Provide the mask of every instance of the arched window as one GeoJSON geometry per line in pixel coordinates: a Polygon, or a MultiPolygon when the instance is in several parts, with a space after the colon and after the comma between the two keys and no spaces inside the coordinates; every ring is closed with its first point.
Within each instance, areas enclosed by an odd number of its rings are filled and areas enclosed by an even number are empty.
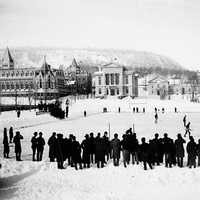
{"type": "Polygon", "coordinates": [[[7,81],[6,85],[6,89],[9,90],[10,90],[10,85],[7,81]]]}
{"type": "Polygon", "coordinates": [[[11,83],[11,90],[14,90],[14,85],[15,84],[11,83]]]}
{"type": "Polygon", "coordinates": [[[42,80],[40,76],[39,87],[42,88],[42,80]]]}
{"type": "Polygon", "coordinates": [[[20,89],[24,89],[24,85],[22,81],[20,84],[20,89]]]}
{"type": "Polygon", "coordinates": [[[2,83],[2,90],[5,90],[5,85],[6,84],[2,83]]]}
{"type": "Polygon", "coordinates": [[[25,89],[29,89],[29,86],[27,82],[25,84],[25,89]]]}
{"type": "Polygon", "coordinates": [[[19,85],[20,84],[16,83],[16,89],[19,90],[19,85]]]}
{"type": "Polygon", "coordinates": [[[51,88],[51,83],[50,76],[48,76],[47,87],[50,88],[51,88]]]}

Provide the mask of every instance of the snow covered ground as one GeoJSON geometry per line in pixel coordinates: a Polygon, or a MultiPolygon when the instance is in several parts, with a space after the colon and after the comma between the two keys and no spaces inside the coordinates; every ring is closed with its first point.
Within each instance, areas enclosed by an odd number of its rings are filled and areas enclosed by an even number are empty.
{"type": "MultiPolygon", "coordinates": [[[[75,134],[78,140],[82,140],[86,133],[94,132],[94,133],[107,131],[110,123],[111,139],[116,132],[121,136],[127,129],[134,126],[139,139],[144,135],[148,139],[153,137],[157,131],[162,137],[166,131],[171,138],[176,138],[177,133],[184,133],[182,119],[186,113],[188,121],[191,121],[192,134],[196,140],[200,138],[200,125],[199,121],[200,117],[200,104],[188,102],[184,100],[172,101],[162,101],[154,99],[139,99],[133,100],[128,98],[121,100],[112,98],[108,99],[93,99],[73,101],[70,106],[69,118],[62,120],[56,119],[46,114],[36,116],[34,111],[23,111],[21,117],[17,119],[16,112],[9,112],[1,113],[0,118],[0,132],[2,133],[4,127],[14,126],[14,130],[19,130],[24,137],[22,144],[22,156],[23,162],[16,162],[14,159],[14,146],[11,145],[10,152],[11,159],[8,160],[1,158],[2,169],[0,171],[0,199],[25,199],[29,200],[40,199],[104,199],[112,200],[131,199],[141,200],[148,198],[149,199],[181,199],[197,198],[200,194],[200,168],[194,169],[182,168],[174,167],[170,169],[160,166],[151,171],[144,171],[141,165],[135,166],[130,165],[125,169],[122,164],[118,167],[114,167],[110,161],[104,169],[97,169],[95,165],[90,169],[75,171],[74,168],[68,167],[64,170],[58,170],[55,163],[48,163],[48,148],[46,144],[44,155],[44,160],[40,163],[31,161],[31,147],[30,140],[34,131],[42,131],[45,139],[47,141],[52,132],[62,133],[66,136],[71,133],[75,134]],[[159,113],[158,125],[154,123],[154,106],[160,109],[165,108],[165,114],[159,113]],[[144,106],[147,113],[137,113],[133,114],[132,107],[139,107],[140,112],[144,106]],[[87,110],[87,118],[83,117],[83,110],[87,110]],[[102,113],[104,107],[108,108],[108,113],[102,113]],[[177,107],[179,113],[174,113],[174,107],[177,107]],[[121,107],[121,113],[118,113],[118,107],[121,107]]],[[[3,145],[0,143],[0,155],[2,156],[3,145]]],[[[2,141],[2,134],[0,134],[0,141],[2,141]]]]}

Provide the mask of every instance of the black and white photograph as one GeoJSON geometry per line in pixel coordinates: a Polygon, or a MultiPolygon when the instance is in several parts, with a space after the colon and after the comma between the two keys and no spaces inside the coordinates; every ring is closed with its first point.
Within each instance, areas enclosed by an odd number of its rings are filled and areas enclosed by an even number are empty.
{"type": "Polygon", "coordinates": [[[197,199],[200,195],[200,0],[0,0],[0,200],[148,200],[180,200],[197,199]]]}

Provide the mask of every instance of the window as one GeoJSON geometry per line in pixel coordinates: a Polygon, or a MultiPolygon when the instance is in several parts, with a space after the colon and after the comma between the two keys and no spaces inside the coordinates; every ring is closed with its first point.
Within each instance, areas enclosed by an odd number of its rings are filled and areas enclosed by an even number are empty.
{"type": "Polygon", "coordinates": [[[101,94],[101,88],[99,88],[99,94],[101,94]]]}
{"type": "Polygon", "coordinates": [[[116,73],[115,76],[115,81],[116,85],[119,85],[119,74],[116,73]]]}
{"type": "Polygon", "coordinates": [[[42,88],[42,79],[40,78],[39,84],[39,88],[42,88]]]}
{"type": "Polygon", "coordinates": [[[106,92],[108,96],[109,92],[108,88],[107,87],[106,92]]]}
{"type": "Polygon", "coordinates": [[[111,74],[111,85],[114,85],[114,74],[111,74]]]}
{"type": "Polygon", "coordinates": [[[5,86],[3,82],[2,86],[2,90],[5,90],[5,86]]]}
{"type": "Polygon", "coordinates": [[[105,74],[106,84],[107,85],[109,85],[109,74],[105,74]]]}
{"type": "Polygon", "coordinates": [[[24,85],[22,81],[20,84],[20,89],[24,89],[24,85]]]}
{"type": "Polygon", "coordinates": [[[51,84],[50,75],[48,78],[48,84],[47,82],[48,88],[51,88],[51,84]]]}
{"type": "Polygon", "coordinates": [[[14,90],[14,85],[15,84],[11,83],[11,89],[14,90]]]}
{"type": "Polygon", "coordinates": [[[101,85],[101,77],[99,75],[98,80],[98,84],[101,85]]]}
{"type": "Polygon", "coordinates": [[[6,89],[9,90],[10,88],[10,86],[8,82],[6,84],[6,89]]]}
{"type": "Polygon", "coordinates": [[[19,90],[19,85],[20,84],[16,83],[16,89],[19,90]]]}
{"type": "Polygon", "coordinates": [[[128,84],[128,75],[126,75],[125,78],[125,84],[128,84]]]}
{"type": "Polygon", "coordinates": [[[126,94],[130,93],[129,92],[129,90],[127,86],[126,88],[126,94]]]}
{"type": "Polygon", "coordinates": [[[119,95],[119,88],[117,88],[117,95],[119,95]]]}

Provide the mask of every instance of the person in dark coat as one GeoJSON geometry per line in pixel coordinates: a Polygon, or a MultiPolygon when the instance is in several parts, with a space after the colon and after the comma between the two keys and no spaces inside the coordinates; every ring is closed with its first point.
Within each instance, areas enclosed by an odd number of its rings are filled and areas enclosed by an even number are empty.
{"type": "Polygon", "coordinates": [[[160,164],[162,160],[163,155],[162,152],[163,152],[162,147],[162,142],[159,138],[159,134],[157,133],[156,132],[154,139],[152,139],[152,150],[154,161],[153,159],[153,164],[155,164],[160,165],[160,164]]]}
{"type": "Polygon", "coordinates": [[[21,145],[21,141],[23,138],[23,136],[19,133],[21,132],[17,131],[15,137],[14,135],[13,141],[15,145],[16,160],[17,161],[22,161],[21,158],[21,154],[22,150],[21,145]]]}
{"type": "Polygon", "coordinates": [[[84,117],[86,117],[87,113],[86,114],[86,110],[84,110],[84,117]]]}
{"type": "Polygon", "coordinates": [[[13,140],[13,127],[10,127],[9,132],[9,138],[11,144],[13,140]]]}
{"type": "Polygon", "coordinates": [[[85,138],[82,142],[81,144],[81,148],[83,149],[82,159],[83,163],[83,167],[86,168],[86,167],[89,168],[90,166],[90,144],[89,135],[87,134],[86,133],[85,138]]]}
{"type": "Polygon", "coordinates": [[[198,141],[197,148],[197,152],[198,164],[198,168],[200,165],[200,139],[198,141]]]}
{"type": "Polygon", "coordinates": [[[64,155],[64,160],[68,160],[68,165],[72,165],[72,164],[71,160],[72,162],[71,155],[71,142],[72,144],[71,134],[69,138],[65,137],[67,138],[64,138],[64,143],[65,147],[64,150],[64,154],[63,157],[64,155]]]}
{"type": "Polygon", "coordinates": [[[178,133],[177,138],[175,141],[175,147],[176,157],[176,161],[179,167],[183,167],[184,150],[184,146],[182,145],[186,142],[182,137],[180,133],[179,135],[178,133]]]}
{"type": "Polygon", "coordinates": [[[37,139],[37,161],[42,161],[43,152],[44,148],[45,142],[44,138],[42,137],[43,133],[41,132],[39,132],[39,137],[37,139]]]}
{"type": "Polygon", "coordinates": [[[188,122],[188,123],[185,127],[185,132],[184,137],[186,137],[187,133],[188,133],[190,137],[191,133],[190,130],[191,132],[190,126],[190,122],[188,122]]]}
{"type": "Polygon", "coordinates": [[[158,113],[156,111],[154,118],[155,116],[155,123],[159,122],[158,121],[158,113]]]}
{"type": "Polygon", "coordinates": [[[129,164],[130,158],[130,153],[129,149],[130,145],[128,138],[128,134],[127,133],[123,135],[122,138],[123,138],[121,142],[121,144],[123,159],[124,167],[127,167],[127,164],[129,164]]]}
{"type": "Polygon", "coordinates": [[[20,118],[21,112],[18,108],[17,113],[17,118],[20,118]]]}
{"type": "Polygon", "coordinates": [[[139,164],[138,156],[138,152],[139,144],[137,138],[136,133],[132,133],[132,131],[130,131],[130,134],[128,136],[129,149],[130,155],[132,158],[132,164],[136,164],[135,163],[139,164]]]}
{"type": "Polygon", "coordinates": [[[197,144],[195,142],[193,137],[191,135],[189,138],[190,140],[187,145],[186,148],[188,155],[188,164],[190,169],[193,165],[194,168],[196,168],[196,164],[197,148],[197,144]]]}
{"type": "Polygon", "coordinates": [[[81,154],[81,146],[79,142],[75,140],[77,139],[75,138],[77,137],[73,136],[72,147],[72,160],[74,164],[75,169],[78,170],[77,164],[79,164],[79,168],[82,169],[81,154]]]}
{"type": "Polygon", "coordinates": [[[48,141],[49,149],[49,154],[50,162],[54,162],[56,157],[56,134],[57,133],[53,132],[51,137],[50,137],[48,141]]]}
{"type": "Polygon", "coordinates": [[[4,128],[3,134],[4,132],[3,141],[4,151],[3,149],[4,158],[9,158],[9,145],[7,133],[7,128],[4,128]]]}
{"type": "Polygon", "coordinates": [[[63,167],[64,161],[64,154],[65,146],[63,136],[63,134],[57,134],[57,138],[56,139],[56,134],[55,136],[53,132],[54,138],[52,139],[55,139],[55,143],[54,146],[55,144],[54,149],[55,147],[54,152],[56,154],[54,154],[56,158],[57,164],[58,169],[64,169],[64,165],[63,167]]]}
{"type": "Polygon", "coordinates": [[[149,144],[145,142],[145,138],[144,137],[141,139],[142,143],[139,148],[141,157],[142,162],[143,160],[144,170],[147,170],[147,162],[148,164],[150,168],[150,169],[154,169],[153,168],[151,164],[150,152],[149,148],[149,144]]]}
{"type": "MultiPolygon", "coordinates": [[[[105,157],[107,157],[106,161],[108,161],[110,157],[110,143],[108,135],[108,133],[106,130],[104,133],[103,139],[105,146],[105,157]]],[[[105,158],[104,159],[105,161],[105,158]]]]}
{"type": "Polygon", "coordinates": [[[163,143],[163,147],[165,159],[165,167],[170,167],[171,169],[172,165],[173,159],[172,160],[173,154],[173,140],[170,138],[169,138],[167,133],[164,134],[163,143]]]}
{"type": "Polygon", "coordinates": [[[69,106],[67,104],[65,114],[66,114],[66,118],[68,118],[69,110],[69,106]]]}
{"type": "Polygon", "coordinates": [[[119,139],[118,140],[118,135],[116,132],[114,135],[114,139],[112,139],[111,144],[111,148],[113,161],[113,165],[115,166],[119,166],[120,153],[121,147],[121,143],[119,139]]]}
{"type": "Polygon", "coordinates": [[[36,160],[35,157],[37,146],[37,132],[34,132],[34,135],[31,140],[32,145],[31,146],[33,154],[32,157],[32,161],[35,161],[36,160]]]}
{"type": "Polygon", "coordinates": [[[183,124],[185,128],[186,125],[186,115],[184,115],[183,120],[183,124]]]}
{"type": "Polygon", "coordinates": [[[104,166],[105,160],[106,144],[104,139],[100,137],[100,133],[98,133],[96,138],[95,139],[95,159],[97,163],[97,167],[99,168],[101,164],[101,168],[105,167],[104,166]]]}
{"type": "Polygon", "coordinates": [[[90,162],[93,163],[94,163],[95,159],[94,156],[95,158],[95,140],[94,135],[91,131],[89,139],[90,147],[90,162]]]}

